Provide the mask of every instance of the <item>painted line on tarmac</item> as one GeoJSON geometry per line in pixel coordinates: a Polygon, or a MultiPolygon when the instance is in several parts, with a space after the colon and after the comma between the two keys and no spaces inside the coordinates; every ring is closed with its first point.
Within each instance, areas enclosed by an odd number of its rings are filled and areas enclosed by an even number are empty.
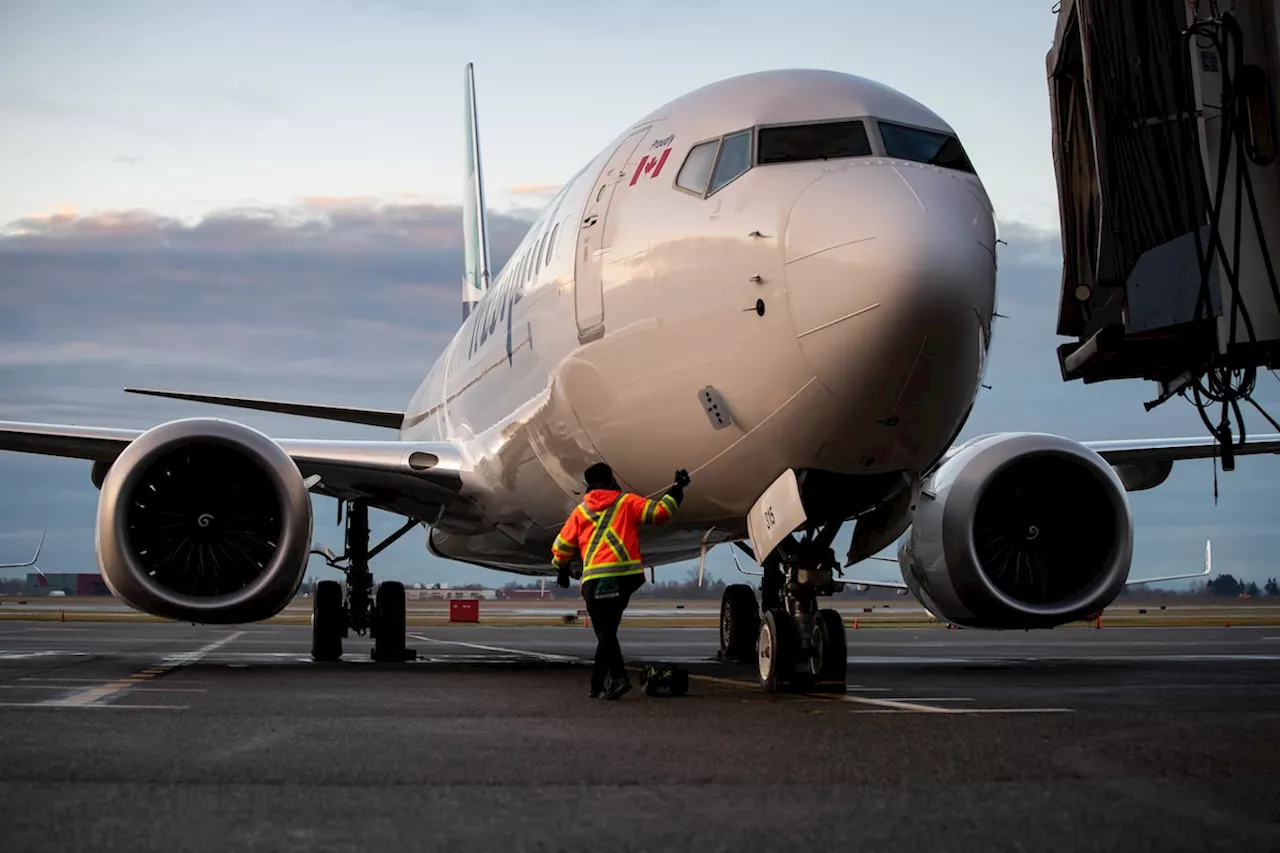
{"type": "MultiPolygon", "coordinates": [[[[858,709],[857,713],[878,714],[899,714],[903,713],[945,715],[996,714],[1047,713],[1070,713],[1072,709],[1062,708],[948,708],[922,704],[923,701],[946,702],[975,701],[967,697],[951,697],[918,700],[884,699],[845,694],[839,695],[816,693],[800,693],[795,695],[826,701],[839,701],[872,707],[858,709]]],[[[756,683],[736,679],[696,674],[690,674],[690,679],[748,689],[759,689],[756,683]]]]}
{"type": "Polygon", "coordinates": [[[160,664],[152,666],[117,680],[84,688],[62,698],[46,700],[35,704],[40,707],[113,707],[106,699],[134,688],[150,679],[196,662],[208,654],[229,644],[242,636],[244,632],[235,632],[214,642],[193,651],[166,655],[160,664]]]}
{"type": "MultiPolygon", "coordinates": [[[[112,678],[63,677],[43,676],[32,676],[16,679],[20,682],[59,682],[100,684],[120,680],[112,678]]],[[[186,680],[184,683],[189,684],[205,684],[205,681],[186,680]]]]}
{"type": "Polygon", "coordinates": [[[44,657],[75,656],[81,657],[92,656],[89,652],[61,650],[0,650],[0,661],[13,660],[24,660],[44,657]]]}
{"type": "Polygon", "coordinates": [[[109,709],[144,710],[187,710],[189,706],[183,705],[122,704],[118,703],[90,704],[63,705],[51,704],[44,702],[18,703],[0,702],[0,707],[7,708],[25,708],[56,709],[79,708],[109,709]]]}
{"type": "Polygon", "coordinates": [[[850,695],[846,694],[839,697],[847,702],[862,704],[878,707],[918,713],[937,714],[947,714],[964,713],[958,709],[945,708],[911,702],[850,695]]]}
{"type": "Polygon", "coordinates": [[[562,662],[581,662],[585,659],[575,656],[560,655],[506,647],[502,647],[451,640],[441,640],[418,634],[410,634],[409,637],[420,641],[461,647],[479,650],[530,657],[547,661],[562,662]]]}
{"type": "MultiPolygon", "coordinates": [[[[874,706],[878,708],[900,713],[906,712],[944,714],[956,713],[955,709],[939,708],[930,706],[884,699],[844,695],[837,696],[828,694],[802,692],[797,695],[829,701],[843,701],[874,706]]],[[[758,689],[758,684],[742,680],[697,674],[690,674],[691,679],[732,686],[747,689],[758,689]]]]}
{"type": "Polygon", "coordinates": [[[970,699],[957,697],[923,700],[879,699],[844,694],[840,698],[847,702],[879,706],[904,712],[956,715],[985,714],[1056,713],[1070,713],[1072,709],[1064,708],[948,708],[920,704],[925,701],[940,702],[974,701],[970,699]]]}
{"type": "MultiPolygon", "coordinates": [[[[207,692],[207,688],[180,688],[158,687],[145,687],[135,684],[131,686],[131,692],[155,692],[178,693],[202,693],[207,692]]],[[[0,685],[0,689],[21,690],[66,690],[67,686],[58,684],[47,684],[31,683],[29,684],[10,684],[0,685]]]]}

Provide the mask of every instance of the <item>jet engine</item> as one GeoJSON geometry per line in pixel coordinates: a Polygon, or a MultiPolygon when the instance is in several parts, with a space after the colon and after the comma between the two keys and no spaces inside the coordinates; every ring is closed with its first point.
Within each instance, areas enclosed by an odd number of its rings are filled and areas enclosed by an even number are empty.
{"type": "Polygon", "coordinates": [[[135,608],[154,615],[186,621],[222,624],[258,621],[277,614],[297,593],[306,569],[312,533],[312,508],[308,490],[294,461],[276,443],[258,431],[230,421],[200,418],[174,421],[153,428],[137,438],[114,461],[103,477],[96,527],[99,568],[111,592],[135,608]]]}
{"type": "Polygon", "coordinates": [[[1124,487],[1113,469],[1096,453],[1070,439],[1044,434],[998,434],[976,438],[956,449],[924,483],[910,533],[899,549],[899,560],[907,586],[932,613],[961,626],[998,629],[1043,628],[1087,618],[1112,603],[1128,577],[1133,547],[1132,520],[1124,487]]]}

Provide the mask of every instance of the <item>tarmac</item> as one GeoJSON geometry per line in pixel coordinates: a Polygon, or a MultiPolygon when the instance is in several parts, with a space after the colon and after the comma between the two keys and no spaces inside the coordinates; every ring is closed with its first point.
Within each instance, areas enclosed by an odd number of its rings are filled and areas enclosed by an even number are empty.
{"type": "MultiPolygon", "coordinates": [[[[1280,629],[1280,605],[1268,603],[1275,599],[1245,602],[1232,599],[1202,599],[1189,604],[1125,599],[1108,607],[1103,615],[1108,625],[1222,625],[1229,621],[1238,625],[1269,625],[1280,629]]],[[[0,596],[0,623],[16,620],[146,622],[161,623],[168,621],[136,611],[117,599],[106,597],[0,596]]],[[[480,617],[488,624],[519,627],[560,625],[585,615],[581,598],[574,596],[561,599],[479,601],[480,617]]],[[[676,600],[636,597],[626,611],[627,621],[649,627],[716,627],[719,623],[719,599],[676,600]]],[[[924,608],[906,595],[889,600],[846,597],[831,599],[827,605],[839,610],[851,628],[855,618],[868,626],[943,626],[924,608]]],[[[407,602],[407,623],[411,626],[438,626],[450,624],[448,600],[412,599],[407,602]]],[[[310,624],[312,602],[301,595],[264,624],[310,624]]]]}
{"type": "Polygon", "coordinates": [[[1114,628],[1002,633],[915,628],[850,630],[848,689],[840,695],[762,693],[749,666],[717,662],[715,629],[625,627],[621,639],[629,661],[677,661],[695,673],[688,697],[660,699],[631,694],[614,703],[586,697],[593,633],[582,626],[449,625],[410,629],[419,661],[378,665],[367,659],[368,639],[349,637],[340,663],[312,663],[305,626],[267,623],[227,628],[170,623],[3,621],[0,638],[0,850],[30,851],[180,849],[186,851],[327,850],[793,850],[837,844],[846,849],[956,851],[1263,851],[1280,847],[1280,627],[1114,628]]]}

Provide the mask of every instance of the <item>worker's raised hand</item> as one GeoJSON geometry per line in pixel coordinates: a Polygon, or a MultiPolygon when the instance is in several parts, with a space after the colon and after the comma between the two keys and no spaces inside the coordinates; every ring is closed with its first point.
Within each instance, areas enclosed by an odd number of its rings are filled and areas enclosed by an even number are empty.
{"type": "Polygon", "coordinates": [[[679,469],[674,476],[674,484],[679,487],[683,488],[689,485],[691,481],[688,472],[684,469],[679,469]]]}

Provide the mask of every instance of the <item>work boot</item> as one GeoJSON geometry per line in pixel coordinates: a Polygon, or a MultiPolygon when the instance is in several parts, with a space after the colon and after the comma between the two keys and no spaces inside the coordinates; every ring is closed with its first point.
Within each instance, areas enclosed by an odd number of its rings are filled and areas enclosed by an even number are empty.
{"type": "Polygon", "coordinates": [[[628,678],[624,676],[623,678],[612,682],[601,698],[608,700],[615,700],[619,699],[625,694],[631,690],[632,686],[628,678]]]}

